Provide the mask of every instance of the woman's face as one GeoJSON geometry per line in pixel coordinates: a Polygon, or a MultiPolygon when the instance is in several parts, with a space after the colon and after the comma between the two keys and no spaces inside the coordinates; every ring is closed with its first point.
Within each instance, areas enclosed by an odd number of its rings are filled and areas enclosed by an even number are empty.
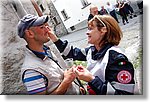
{"type": "Polygon", "coordinates": [[[97,22],[93,21],[93,25],[89,25],[88,27],[88,31],[86,32],[88,39],[88,43],[96,45],[99,45],[102,38],[102,36],[101,31],[99,31],[96,25],[96,23],[97,22]]]}

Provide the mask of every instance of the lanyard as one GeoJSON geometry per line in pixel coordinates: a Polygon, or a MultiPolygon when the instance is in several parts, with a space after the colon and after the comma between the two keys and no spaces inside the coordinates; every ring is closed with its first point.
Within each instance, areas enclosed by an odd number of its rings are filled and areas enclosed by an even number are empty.
{"type": "Polygon", "coordinates": [[[50,51],[50,50],[45,49],[47,50],[43,49],[45,50],[45,55],[52,60],[62,69],[62,68],[59,64],[57,60],[54,59],[51,52],[50,51]]]}
{"type": "Polygon", "coordinates": [[[52,54],[49,49],[50,48],[44,45],[43,48],[44,52],[40,52],[29,49],[35,54],[38,54],[46,56],[53,61],[62,69],[62,68],[58,63],[58,61],[53,58],[52,54]]]}

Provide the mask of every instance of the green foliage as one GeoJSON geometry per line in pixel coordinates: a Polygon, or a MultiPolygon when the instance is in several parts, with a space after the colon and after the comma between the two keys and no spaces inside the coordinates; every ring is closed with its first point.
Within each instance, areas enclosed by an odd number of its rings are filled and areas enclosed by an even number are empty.
{"type": "Polygon", "coordinates": [[[138,68],[142,66],[142,59],[143,53],[142,49],[139,49],[138,53],[138,57],[136,59],[133,63],[134,68],[138,68]]]}
{"type": "Polygon", "coordinates": [[[74,64],[77,65],[81,65],[85,67],[87,66],[87,62],[85,61],[79,61],[78,60],[74,61],[74,64]]]}

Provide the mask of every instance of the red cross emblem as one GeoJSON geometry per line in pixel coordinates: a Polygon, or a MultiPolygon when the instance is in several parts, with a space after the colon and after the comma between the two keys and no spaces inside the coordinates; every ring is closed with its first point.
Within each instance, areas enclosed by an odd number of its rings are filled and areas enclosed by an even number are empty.
{"type": "Polygon", "coordinates": [[[120,83],[124,83],[125,84],[130,82],[132,78],[131,74],[130,73],[130,72],[123,70],[124,71],[120,71],[117,76],[117,78],[120,83]]]}

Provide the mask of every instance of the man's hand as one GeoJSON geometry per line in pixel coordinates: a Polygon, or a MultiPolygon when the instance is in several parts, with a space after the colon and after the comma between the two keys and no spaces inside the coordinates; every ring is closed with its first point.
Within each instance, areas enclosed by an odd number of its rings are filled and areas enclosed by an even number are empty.
{"type": "Polygon", "coordinates": [[[76,76],[74,72],[73,73],[73,68],[71,68],[64,71],[64,82],[71,83],[75,80],[76,76]]]}
{"type": "Polygon", "coordinates": [[[54,95],[58,94],[60,95],[61,94],[65,94],[67,90],[70,86],[76,77],[72,70],[72,68],[68,69],[70,70],[65,70],[64,73],[64,78],[61,83],[57,88],[57,89],[52,92],[51,94],[56,94],[54,95]]]}

